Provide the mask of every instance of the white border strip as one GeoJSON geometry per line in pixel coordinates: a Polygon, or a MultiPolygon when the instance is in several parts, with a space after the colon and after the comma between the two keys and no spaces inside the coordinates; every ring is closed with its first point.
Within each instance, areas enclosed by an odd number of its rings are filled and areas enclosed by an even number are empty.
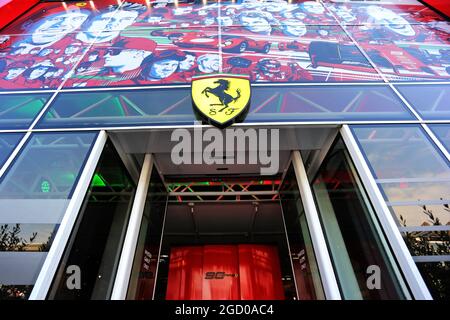
{"type": "Polygon", "coordinates": [[[144,160],[137,188],[126,234],[117,271],[111,298],[111,300],[125,300],[134,259],[143,213],[145,207],[147,196],[153,165],[153,158],[151,154],[146,154],[144,160]]]}
{"type": "Polygon", "coordinates": [[[28,300],[45,300],[46,296],[58,267],[61,258],[64,252],[66,244],[71,234],[72,229],[75,223],[86,194],[107,139],[107,135],[105,131],[100,131],[87,161],[62,220],[50,249],[45,260],[30,296],[28,300]]]}
{"type": "Polygon", "coordinates": [[[317,209],[314,200],[305,168],[299,150],[292,151],[292,161],[304,209],[314,249],[326,298],[329,300],[341,300],[339,288],[325,239],[318,215],[317,209]]]}
{"type": "Polygon", "coordinates": [[[413,259],[390,212],[370,170],[358,145],[349,127],[345,124],[340,131],[346,146],[356,167],[362,181],[366,189],[368,195],[380,221],[384,231],[393,250],[393,252],[415,299],[424,300],[432,300],[432,297],[413,259]]]}

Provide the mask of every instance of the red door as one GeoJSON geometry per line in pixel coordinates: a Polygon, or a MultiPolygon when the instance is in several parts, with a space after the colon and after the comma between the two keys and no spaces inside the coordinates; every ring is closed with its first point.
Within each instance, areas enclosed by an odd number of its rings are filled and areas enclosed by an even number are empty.
{"type": "Polygon", "coordinates": [[[260,299],[269,300],[284,299],[284,291],[282,286],[280,269],[277,248],[273,246],[263,245],[206,245],[204,246],[174,247],[171,251],[166,299],[171,300],[252,300],[260,299]]]}

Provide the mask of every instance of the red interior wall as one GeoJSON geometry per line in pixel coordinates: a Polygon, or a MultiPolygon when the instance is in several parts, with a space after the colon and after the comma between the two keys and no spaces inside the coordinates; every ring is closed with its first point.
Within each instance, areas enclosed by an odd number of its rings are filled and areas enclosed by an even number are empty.
{"type": "Polygon", "coordinates": [[[1,29],[11,22],[30,8],[34,5],[40,1],[38,0],[0,0],[0,29],[1,29]]]}
{"type": "Polygon", "coordinates": [[[281,280],[281,273],[277,248],[269,245],[207,245],[203,246],[176,247],[171,250],[166,300],[284,300],[284,291],[281,280]],[[207,273],[210,275],[227,274],[223,277],[215,278],[208,277],[207,273]]]}

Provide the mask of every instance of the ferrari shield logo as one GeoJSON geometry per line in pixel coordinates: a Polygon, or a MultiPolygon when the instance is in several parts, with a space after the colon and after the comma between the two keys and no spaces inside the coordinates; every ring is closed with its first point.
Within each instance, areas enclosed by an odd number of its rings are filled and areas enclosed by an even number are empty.
{"type": "Polygon", "coordinates": [[[251,90],[249,78],[245,76],[237,75],[217,75],[194,77],[192,83],[192,98],[194,106],[201,117],[211,124],[220,128],[227,127],[239,119],[245,116],[250,102],[251,90]]]}

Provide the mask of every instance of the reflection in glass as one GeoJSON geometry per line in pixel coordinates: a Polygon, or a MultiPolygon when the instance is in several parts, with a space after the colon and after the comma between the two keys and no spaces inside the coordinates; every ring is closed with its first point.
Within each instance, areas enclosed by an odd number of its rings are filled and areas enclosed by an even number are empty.
{"type": "Polygon", "coordinates": [[[280,196],[286,229],[291,255],[292,264],[294,271],[298,296],[298,300],[320,300],[325,299],[318,268],[308,228],[304,210],[293,166],[290,165],[280,190],[280,196]]]}
{"type": "Polygon", "coordinates": [[[147,199],[143,214],[136,252],[134,258],[134,262],[128,289],[127,299],[132,300],[151,300],[153,297],[153,292],[155,284],[156,274],[159,258],[159,253],[161,238],[163,230],[163,224],[166,205],[167,194],[163,183],[155,167],[153,167],[147,199]]]}
{"type": "MultiPolygon", "coordinates": [[[[291,121],[396,120],[413,120],[414,118],[388,86],[342,86],[338,88],[330,86],[278,87],[253,87],[251,107],[246,118],[246,122],[291,121]],[[335,102],[330,105],[329,100],[335,102]]],[[[85,127],[96,127],[177,124],[192,124],[196,118],[192,106],[189,88],[174,88],[172,89],[156,89],[125,91],[70,93],[62,93],[57,97],[48,111],[38,125],[39,128],[85,127]]]]}
{"type": "Polygon", "coordinates": [[[449,253],[449,234],[450,230],[449,215],[449,202],[450,169],[447,161],[430,140],[420,126],[414,125],[404,126],[352,126],[352,129],[374,175],[392,213],[395,218],[406,243],[412,255],[421,262],[431,262],[418,265],[434,299],[448,298],[448,291],[449,273],[440,272],[448,267],[448,263],[433,263],[441,256],[442,261],[446,261],[449,253]]]}
{"type": "MultiPolygon", "coordinates": [[[[84,163],[97,134],[92,132],[82,133],[34,133],[0,183],[0,299],[23,299],[28,297],[32,289],[68,204],[84,163]]],[[[16,140],[21,135],[16,135],[16,140]]]]}
{"type": "Polygon", "coordinates": [[[20,140],[23,136],[23,134],[11,133],[3,133],[1,134],[0,135],[0,168],[4,164],[7,159],[20,140]]]}
{"type": "Polygon", "coordinates": [[[41,110],[50,96],[52,94],[26,94],[24,95],[15,94],[11,95],[1,95],[0,114],[0,129],[27,129],[33,120],[41,110]]]}
{"type": "Polygon", "coordinates": [[[252,95],[251,108],[245,121],[260,121],[264,120],[281,121],[296,121],[347,120],[389,120],[399,119],[404,120],[413,119],[412,115],[408,112],[402,103],[388,87],[382,86],[361,86],[354,85],[336,87],[330,86],[274,87],[270,89],[266,87],[252,87],[252,95]]]}
{"type": "Polygon", "coordinates": [[[450,261],[441,261],[439,262],[416,263],[425,281],[429,284],[429,288],[434,299],[441,300],[448,300],[448,297],[450,297],[450,279],[449,275],[450,271],[450,261]]]}
{"type": "Polygon", "coordinates": [[[84,127],[113,126],[157,124],[173,124],[192,123],[195,119],[192,109],[192,105],[189,88],[173,89],[133,91],[92,92],[76,93],[63,93],[58,96],[49,110],[37,126],[41,128],[72,127],[84,127]]]}
{"type": "Polygon", "coordinates": [[[450,101],[450,85],[446,84],[446,85],[436,84],[438,85],[401,85],[395,86],[410,104],[413,107],[417,110],[423,119],[430,120],[450,120],[450,106],[448,102],[450,101]]]}
{"type": "MultiPolygon", "coordinates": [[[[449,152],[450,152],[450,125],[446,124],[430,124],[428,125],[449,152]]],[[[449,89],[449,94],[450,92],[450,87],[449,89]]]]}
{"type": "Polygon", "coordinates": [[[67,247],[49,293],[49,299],[73,300],[84,299],[108,299],[111,293],[123,241],[132,204],[134,199],[135,185],[129,176],[111,142],[107,142],[91,183],[90,187],[83,204],[67,247]],[[79,267],[82,273],[81,290],[71,290],[65,285],[70,274],[66,274],[66,266],[75,265],[79,267]]]}
{"type": "Polygon", "coordinates": [[[389,252],[371,205],[368,200],[357,177],[356,172],[341,140],[338,140],[323,162],[318,174],[312,184],[322,222],[343,296],[347,299],[400,299],[404,298],[395,270],[394,261],[389,252]],[[379,288],[369,288],[369,270],[374,266],[379,268],[380,283],[379,288]]]}

